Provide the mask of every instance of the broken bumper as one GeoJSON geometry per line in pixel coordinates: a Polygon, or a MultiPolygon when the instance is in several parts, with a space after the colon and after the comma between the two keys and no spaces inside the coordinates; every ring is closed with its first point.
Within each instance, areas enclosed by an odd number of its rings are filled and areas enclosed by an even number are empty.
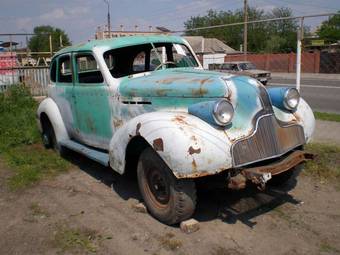
{"type": "Polygon", "coordinates": [[[289,170],[293,170],[294,167],[306,161],[314,158],[315,155],[301,151],[295,151],[279,161],[263,166],[241,169],[240,173],[244,178],[237,178],[233,179],[234,177],[230,179],[229,185],[228,183],[229,188],[236,189],[244,188],[246,180],[249,180],[255,184],[258,185],[264,186],[266,182],[274,176],[282,173],[289,170]]]}

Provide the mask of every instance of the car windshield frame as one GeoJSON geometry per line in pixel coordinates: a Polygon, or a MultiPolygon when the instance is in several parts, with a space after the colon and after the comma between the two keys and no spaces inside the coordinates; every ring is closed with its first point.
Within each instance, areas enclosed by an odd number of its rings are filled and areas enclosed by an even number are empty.
{"type": "Polygon", "coordinates": [[[111,49],[104,52],[103,56],[107,67],[109,70],[113,78],[120,78],[136,74],[155,71],[163,69],[184,68],[195,68],[200,67],[199,63],[196,58],[195,55],[187,45],[183,43],[173,42],[145,42],[147,43],[111,49]]]}

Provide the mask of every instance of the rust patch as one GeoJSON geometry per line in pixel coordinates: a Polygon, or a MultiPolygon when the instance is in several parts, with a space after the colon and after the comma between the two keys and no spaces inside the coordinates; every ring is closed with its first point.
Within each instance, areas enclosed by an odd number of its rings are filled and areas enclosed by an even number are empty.
{"type": "Polygon", "coordinates": [[[86,120],[86,124],[89,129],[93,132],[97,131],[96,130],[94,123],[93,123],[92,119],[88,118],[86,120]]]}
{"type": "Polygon", "coordinates": [[[195,149],[191,146],[190,146],[188,150],[189,154],[191,155],[196,154],[200,154],[201,152],[201,148],[195,149]]]}
{"type": "Polygon", "coordinates": [[[177,122],[184,125],[188,125],[188,124],[185,120],[185,116],[180,115],[176,115],[172,120],[175,122],[177,122]]]}
{"type": "Polygon", "coordinates": [[[191,140],[195,141],[196,143],[197,141],[197,139],[195,135],[192,135],[191,138],[191,140]]]}
{"type": "Polygon", "coordinates": [[[136,127],[136,135],[140,135],[140,133],[141,123],[138,123],[136,127]]]}
{"type": "Polygon", "coordinates": [[[188,79],[185,77],[172,77],[165,79],[156,81],[156,83],[161,84],[170,84],[176,81],[188,79]]]}
{"type": "Polygon", "coordinates": [[[159,139],[155,139],[153,142],[153,148],[157,151],[164,151],[164,146],[162,138],[157,138],[159,139]]]}
{"type": "Polygon", "coordinates": [[[120,119],[114,119],[113,121],[113,125],[116,129],[117,128],[123,125],[123,121],[120,119]]]}
{"type": "Polygon", "coordinates": [[[192,89],[192,95],[195,96],[202,96],[208,93],[208,90],[201,87],[198,89],[192,89]]]}
{"type": "Polygon", "coordinates": [[[158,96],[166,96],[167,94],[168,93],[172,91],[171,89],[158,89],[155,91],[158,96]]]}
{"type": "Polygon", "coordinates": [[[293,115],[295,118],[297,122],[302,122],[302,120],[300,116],[295,112],[294,114],[293,112],[293,115]]]}
{"type": "Polygon", "coordinates": [[[192,163],[192,167],[193,171],[195,171],[196,173],[197,169],[197,165],[195,159],[193,159],[192,163]]]}

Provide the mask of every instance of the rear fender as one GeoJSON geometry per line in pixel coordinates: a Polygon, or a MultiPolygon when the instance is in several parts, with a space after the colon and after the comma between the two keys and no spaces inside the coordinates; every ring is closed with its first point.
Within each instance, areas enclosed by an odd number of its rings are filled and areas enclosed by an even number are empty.
{"type": "Polygon", "coordinates": [[[231,145],[224,131],[213,127],[204,121],[187,113],[165,112],[153,112],[140,115],[120,127],[114,135],[110,143],[110,164],[113,169],[122,174],[125,172],[125,156],[127,146],[132,139],[137,136],[143,137],[147,142],[159,155],[169,167],[177,178],[184,178],[197,177],[214,174],[232,167],[232,160],[230,152],[231,145]]]}
{"type": "Polygon", "coordinates": [[[45,113],[49,119],[53,127],[56,137],[57,142],[60,142],[61,140],[65,140],[69,139],[69,137],[62,118],[58,107],[56,103],[50,98],[45,98],[40,104],[37,111],[37,115],[40,122],[41,114],[45,113]]]}

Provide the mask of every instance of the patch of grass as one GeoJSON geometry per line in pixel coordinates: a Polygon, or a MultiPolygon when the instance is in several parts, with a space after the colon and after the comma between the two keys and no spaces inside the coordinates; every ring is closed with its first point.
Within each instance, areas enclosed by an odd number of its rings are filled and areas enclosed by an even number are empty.
{"type": "Polygon", "coordinates": [[[315,118],[321,120],[331,121],[340,122],[340,114],[331,113],[319,112],[315,111],[314,114],[315,118]]]}
{"type": "Polygon", "coordinates": [[[36,144],[34,145],[23,145],[15,147],[6,151],[3,156],[6,162],[14,172],[14,175],[9,178],[9,185],[12,190],[16,190],[24,188],[30,186],[45,177],[51,177],[55,176],[60,173],[67,171],[70,165],[69,163],[54,152],[50,150],[46,150],[41,144],[36,144]]]}
{"type": "Polygon", "coordinates": [[[97,242],[100,242],[102,239],[100,235],[97,235],[96,231],[86,228],[82,229],[76,228],[71,228],[64,226],[58,226],[57,229],[54,240],[56,246],[61,249],[62,252],[71,251],[76,251],[82,254],[84,251],[94,253],[97,251],[98,247],[97,242]]]}
{"type": "Polygon", "coordinates": [[[306,146],[306,151],[310,152],[318,156],[313,160],[306,163],[305,170],[305,174],[315,177],[323,181],[335,181],[340,188],[340,147],[333,145],[317,143],[311,143],[306,146]]]}
{"type": "Polygon", "coordinates": [[[340,254],[340,250],[339,250],[336,248],[332,246],[326,242],[322,242],[320,246],[320,252],[323,252],[333,254],[340,254]]]}
{"type": "Polygon", "coordinates": [[[29,92],[24,86],[17,85],[12,87],[4,93],[0,93],[0,156],[4,159],[4,163],[10,167],[14,172],[13,176],[9,178],[9,185],[12,190],[20,189],[31,185],[39,181],[46,176],[53,176],[60,172],[67,170],[69,166],[67,162],[52,151],[47,151],[40,143],[40,135],[37,127],[36,116],[37,102],[31,96],[29,92]]]}
{"type": "Polygon", "coordinates": [[[29,207],[29,208],[31,212],[32,216],[39,217],[49,217],[50,215],[49,213],[42,208],[41,207],[38,203],[32,203],[29,207]]]}
{"type": "Polygon", "coordinates": [[[182,242],[180,240],[174,239],[172,239],[176,236],[173,233],[169,232],[160,238],[160,240],[161,246],[168,250],[174,251],[179,249],[182,245],[182,242]]]}

